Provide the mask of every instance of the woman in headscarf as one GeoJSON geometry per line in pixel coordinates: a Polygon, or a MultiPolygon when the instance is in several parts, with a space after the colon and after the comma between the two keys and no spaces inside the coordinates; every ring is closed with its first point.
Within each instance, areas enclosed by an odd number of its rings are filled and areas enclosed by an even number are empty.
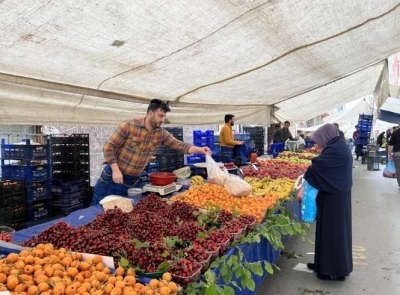
{"type": "Polygon", "coordinates": [[[312,269],[316,272],[319,279],[326,280],[338,280],[342,281],[353,271],[352,252],[352,234],[351,211],[352,167],[353,160],[351,152],[345,141],[341,140],[337,127],[332,124],[326,124],[316,130],[311,139],[322,148],[321,154],[312,160],[312,164],[306,172],[304,178],[313,186],[319,190],[316,200],[317,208],[315,250],[314,263],[307,263],[308,268],[312,269]]]}

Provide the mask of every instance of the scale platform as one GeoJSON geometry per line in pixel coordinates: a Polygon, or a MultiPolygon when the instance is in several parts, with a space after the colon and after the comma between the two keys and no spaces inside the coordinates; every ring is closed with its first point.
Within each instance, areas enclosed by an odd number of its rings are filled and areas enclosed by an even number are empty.
{"type": "Polygon", "coordinates": [[[145,192],[153,192],[157,193],[161,195],[166,195],[174,192],[177,191],[176,183],[174,183],[164,186],[158,186],[150,184],[146,184],[145,187],[144,185],[142,191],[145,192]]]}

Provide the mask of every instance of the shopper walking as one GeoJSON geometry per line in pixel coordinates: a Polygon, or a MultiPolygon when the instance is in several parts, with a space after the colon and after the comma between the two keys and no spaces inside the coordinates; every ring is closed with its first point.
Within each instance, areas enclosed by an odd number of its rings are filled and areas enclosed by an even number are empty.
{"type": "Polygon", "coordinates": [[[233,162],[234,150],[235,145],[241,145],[245,142],[243,141],[238,141],[234,140],[232,126],[234,126],[235,119],[233,114],[226,114],[224,118],[224,122],[225,122],[224,126],[221,128],[219,136],[220,148],[220,153],[222,162],[225,163],[233,162]]]}
{"type": "Polygon", "coordinates": [[[333,124],[325,124],[314,132],[312,139],[315,143],[322,148],[321,154],[313,159],[311,165],[307,170],[304,177],[310,184],[319,190],[316,200],[317,210],[314,263],[307,264],[308,268],[312,269],[316,272],[319,279],[326,280],[343,280],[353,271],[352,250],[352,223],[351,202],[352,174],[352,155],[345,141],[340,138],[338,130],[333,124]]]}
{"type": "Polygon", "coordinates": [[[400,189],[400,129],[395,129],[392,133],[390,137],[388,149],[388,160],[393,160],[393,161],[395,165],[397,177],[397,181],[399,189],[400,189]]]}
{"type": "Polygon", "coordinates": [[[166,118],[166,114],[171,110],[168,104],[158,99],[151,100],[144,118],[138,119],[132,119],[122,122],[104,145],[103,150],[106,165],[103,170],[94,188],[94,194],[91,205],[97,205],[106,195],[112,195],[127,196],[127,190],[131,187],[139,187],[140,175],[157,149],[162,145],[166,145],[185,154],[192,154],[196,153],[205,154],[211,154],[209,147],[198,147],[178,140],[161,126],[166,118]]]}
{"type": "Polygon", "coordinates": [[[355,148],[356,160],[359,160],[359,157],[362,156],[363,144],[358,143],[358,139],[357,135],[359,126],[357,125],[355,126],[356,130],[353,133],[352,137],[355,145],[355,148]]]}

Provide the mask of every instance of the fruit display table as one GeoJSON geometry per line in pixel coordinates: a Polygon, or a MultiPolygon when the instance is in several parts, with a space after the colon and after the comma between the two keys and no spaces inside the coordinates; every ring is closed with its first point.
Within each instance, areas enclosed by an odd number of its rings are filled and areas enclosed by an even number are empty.
{"type": "MultiPolygon", "coordinates": [[[[91,206],[91,207],[76,211],[68,215],[68,216],[29,228],[15,232],[13,238],[15,243],[20,243],[40,233],[51,225],[61,220],[68,223],[74,227],[86,224],[90,222],[99,214],[103,212],[103,208],[99,205],[91,206]]],[[[266,238],[262,238],[260,243],[249,243],[240,245],[232,248],[227,251],[226,256],[229,257],[236,254],[240,250],[244,255],[247,262],[266,261],[270,263],[275,263],[279,256],[281,250],[275,250],[266,238]]],[[[253,292],[247,289],[239,290],[232,286],[235,290],[235,294],[255,294],[255,293],[267,275],[265,272],[263,276],[259,276],[253,275],[252,278],[255,283],[255,291],[253,292]]],[[[291,202],[286,202],[285,206],[292,212],[296,219],[300,218],[301,213],[299,204],[296,200],[291,202]]],[[[139,278],[144,282],[151,280],[144,277],[139,278]]],[[[282,242],[286,243],[289,237],[284,237],[282,242]]],[[[216,273],[220,273],[218,269],[215,269],[216,273]]]]}

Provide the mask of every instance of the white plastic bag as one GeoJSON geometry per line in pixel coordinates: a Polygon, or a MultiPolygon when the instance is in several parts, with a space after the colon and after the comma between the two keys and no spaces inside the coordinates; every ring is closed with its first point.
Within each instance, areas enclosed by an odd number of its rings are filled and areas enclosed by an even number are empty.
{"type": "Polygon", "coordinates": [[[229,175],[229,176],[225,183],[225,187],[229,193],[231,195],[236,197],[243,196],[247,196],[251,194],[252,192],[252,188],[250,184],[245,181],[240,177],[235,175],[229,175]]]}
{"type": "Polygon", "coordinates": [[[225,168],[224,172],[212,158],[210,154],[206,154],[206,158],[207,176],[208,183],[216,184],[222,186],[224,186],[227,179],[228,179],[229,175],[225,168]]]}

